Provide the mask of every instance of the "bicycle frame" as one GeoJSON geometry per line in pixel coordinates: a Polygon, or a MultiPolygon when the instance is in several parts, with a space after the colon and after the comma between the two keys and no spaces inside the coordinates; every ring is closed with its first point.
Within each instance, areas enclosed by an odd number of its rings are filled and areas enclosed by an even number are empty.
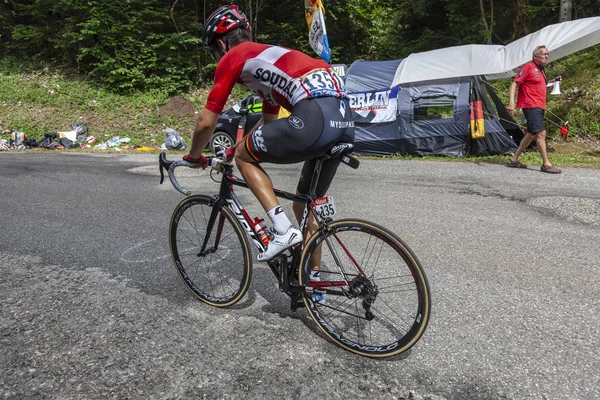
{"type": "MultiPolygon", "coordinates": [[[[223,202],[227,204],[235,215],[238,220],[242,225],[259,251],[266,251],[266,246],[258,237],[254,231],[252,218],[246,211],[233,190],[233,186],[248,188],[247,183],[242,179],[231,174],[225,173],[222,180],[218,197],[216,201],[217,208],[212,214],[218,213],[218,208],[223,206],[223,202]]],[[[311,199],[309,195],[298,195],[276,189],[274,189],[275,194],[278,198],[282,198],[291,201],[305,203],[304,217],[300,224],[302,229],[304,229],[311,199]]],[[[209,220],[209,228],[213,222],[213,215],[209,220]]],[[[207,236],[210,235],[211,232],[207,232],[207,236]]]]}
{"type": "MultiPolygon", "coordinates": [[[[244,180],[233,175],[233,166],[229,164],[222,164],[223,170],[223,179],[221,180],[219,194],[215,197],[215,201],[207,227],[207,233],[200,252],[205,254],[220,208],[227,204],[249,236],[252,241],[260,252],[265,251],[266,247],[254,231],[252,218],[247,212],[235,194],[233,187],[237,186],[245,188],[250,188],[244,180]]],[[[279,256],[267,263],[278,280],[281,290],[293,293],[300,293],[306,291],[305,286],[290,283],[289,271],[294,271],[294,268],[289,268],[289,260],[293,261],[295,267],[303,248],[303,242],[293,249],[292,258],[279,256]]],[[[309,195],[295,194],[277,189],[273,189],[276,197],[304,204],[303,217],[299,224],[302,232],[306,231],[309,213],[318,218],[311,205],[316,198],[316,188],[323,160],[317,158],[310,187],[309,195]]],[[[214,248],[217,249],[221,229],[223,225],[223,219],[218,222],[214,248]]],[[[321,228],[323,222],[317,219],[321,228]]]]}
{"type": "MultiPolygon", "coordinates": [[[[224,220],[222,219],[218,221],[215,243],[209,248],[209,241],[221,207],[227,206],[232,211],[259,251],[263,251],[267,248],[253,230],[254,223],[235,194],[233,188],[235,186],[249,188],[247,183],[233,174],[233,164],[225,162],[215,157],[209,157],[209,165],[215,170],[224,172],[220,185],[219,194],[214,197],[213,209],[209,218],[206,236],[198,255],[207,254],[217,249],[224,220]]],[[[306,234],[309,212],[313,215],[319,226],[319,230],[323,229],[329,219],[320,218],[312,207],[313,202],[317,198],[316,190],[323,163],[327,160],[339,157],[341,162],[355,169],[359,167],[359,161],[349,154],[353,148],[352,144],[340,143],[331,148],[329,152],[316,159],[308,194],[295,194],[277,189],[273,189],[276,197],[304,204],[303,215],[299,225],[302,232],[306,234]]],[[[304,241],[292,249],[292,254],[288,257],[285,252],[267,263],[278,280],[281,291],[290,292],[294,296],[298,296],[302,293],[313,292],[315,287],[329,294],[326,287],[348,286],[348,281],[322,282],[312,282],[305,285],[300,285],[293,282],[292,272],[296,271],[304,246],[304,241]]],[[[186,161],[167,161],[163,152],[160,157],[161,184],[164,179],[162,168],[166,168],[169,174],[169,178],[176,189],[185,195],[192,194],[179,185],[174,177],[174,168],[178,166],[193,166],[186,161]]],[[[309,281],[303,276],[302,282],[309,281]]],[[[355,263],[361,273],[360,267],[355,263]]]]}
{"type": "MultiPolygon", "coordinates": [[[[341,162],[356,169],[360,163],[348,154],[352,149],[352,144],[340,143],[317,159],[308,194],[294,194],[274,188],[275,197],[297,203],[294,208],[306,240],[282,252],[267,263],[278,281],[279,289],[288,295],[292,312],[304,306],[310,316],[329,339],[341,347],[356,354],[375,358],[393,356],[410,349],[422,336],[430,316],[430,299],[428,282],[416,256],[400,238],[388,229],[376,223],[356,218],[332,219],[335,214],[334,202],[328,198],[318,199],[316,189],[322,167],[327,160],[339,157],[341,162]],[[320,280],[312,281],[312,271],[320,271],[320,280]]],[[[187,287],[203,302],[218,307],[228,307],[238,303],[249,290],[252,268],[251,240],[259,251],[267,250],[261,230],[255,233],[256,224],[235,194],[235,186],[249,188],[248,182],[234,175],[234,165],[216,157],[207,157],[212,179],[220,185],[217,195],[193,195],[181,201],[173,212],[169,230],[171,252],[179,274],[187,287]],[[211,174],[215,171],[223,174],[219,181],[211,174]]],[[[164,180],[163,169],[167,168],[172,185],[187,197],[192,194],[178,183],[173,171],[178,166],[199,167],[186,161],[168,161],[162,152],[159,158],[161,184],[164,180]]]]}

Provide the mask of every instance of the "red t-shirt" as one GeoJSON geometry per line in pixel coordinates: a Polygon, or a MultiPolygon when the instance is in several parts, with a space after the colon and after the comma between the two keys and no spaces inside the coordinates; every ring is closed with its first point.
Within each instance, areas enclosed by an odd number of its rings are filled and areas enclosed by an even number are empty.
{"type": "Polygon", "coordinates": [[[533,61],[531,61],[520,68],[514,80],[518,84],[517,108],[546,108],[546,94],[547,90],[546,83],[546,77],[543,71],[539,65],[533,61]]]}
{"type": "Polygon", "coordinates": [[[303,99],[317,97],[336,97],[343,98],[347,97],[342,80],[337,75],[331,66],[322,60],[313,58],[299,51],[276,46],[251,42],[245,42],[237,45],[227,52],[220,61],[215,72],[215,84],[208,97],[206,108],[215,113],[220,114],[233,88],[236,83],[242,84],[265,100],[263,104],[263,113],[270,114],[278,114],[280,104],[290,112],[296,103],[303,99]]]}

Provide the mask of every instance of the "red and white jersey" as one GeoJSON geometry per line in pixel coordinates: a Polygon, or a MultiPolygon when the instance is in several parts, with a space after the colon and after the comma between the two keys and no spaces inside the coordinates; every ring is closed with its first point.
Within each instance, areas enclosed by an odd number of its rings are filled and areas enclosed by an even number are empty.
{"type": "Polygon", "coordinates": [[[220,60],[215,73],[215,84],[208,97],[206,108],[215,113],[220,114],[235,84],[240,83],[265,100],[263,104],[263,113],[270,114],[277,114],[280,105],[290,112],[297,102],[306,98],[327,97],[347,98],[343,83],[331,66],[324,61],[310,57],[302,52],[281,47],[251,42],[245,42],[235,46],[220,60]]]}

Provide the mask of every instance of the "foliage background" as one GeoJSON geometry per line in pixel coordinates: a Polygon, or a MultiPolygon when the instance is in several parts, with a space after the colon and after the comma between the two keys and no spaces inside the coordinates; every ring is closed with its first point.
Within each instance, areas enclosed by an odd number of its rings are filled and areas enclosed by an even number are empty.
{"type": "MultiPolygon", "coordinates": [[[[224,1],[200,0],[138,0],[116,1],[86,0],[1,0],[0,5],[0,130],[25,130],[39,134],[46,130],[68,127],[75,119],[84,118],[107,136],[117,130],[135,137],[139,144],[150,142],[149,135],[160,134],[160,127],[168,125],[187,130],[193,122],[159,117],[155,109],[176,94],[182,94],[200,108],[216,66],[204,51],[201,42],[202,21],[224,1]],[[112,126],[110,121],[118,121],[118,125],[112,126]]],[[[378,60],[402,58],[414,52],[470,43],[504,44],[553,23],[559,22],[560,8],[566,0],[509,0],[505,2],[461,0],[325,0],[327,29],[335,63],[350,64],[357,59],[378,60]]],[[[600,136],[600,47],[595,47],[550,64],[550,75],[565,75],[562,99],[552,99],[549,106],[558,116],[588,135],[600,136]]],[[[308,43],[303,1],[242,0],[237,2],[252,21],[255,40],[299,49],[313,55],[308,43]]],[[[580,0],[572,4],[570,15],[573,19],[600,15],[600,0],[580,0]]],[[[501,97],[507,95],[508,80],[495,83],[501,97]]],[[[244,93],[238,90],[232,100],[244,93]]]]}
{"type": "MultiPolygon", "coordinates": [[[[90,0],[5,0],[0,2],[0,53],[4,57],[13,57],[21,66],[26,59],[28,66],[37,69],[48,66],[79,74],[119,92],[133,92],[137,90],[160,89],[172,94],[202,85],[210,76],[212,62],[203,51],[201,41],[202,22],[222,1],[198,0],[138,0],[116,1],[90,0]]],[[[411,53],[467,43],[491,43],[504,44],[559,20],[560,0],[512,0],[501,2],[490,0],[478,4],[470,0],[325,0],[327,22],[334,62],[350,64],[356,59],[377,60],[403,58],[411,53]]],[[[256,40],[299,49],[312,54],[307,39],[307,28],[304,16],[304,0],[281,1],[269,0],[236,1],[251,19],[256,40]]],[[[600,14],[600,3],[596,0],[579,0],[572,7],[571,18],[580,18],[600,14]]]]}

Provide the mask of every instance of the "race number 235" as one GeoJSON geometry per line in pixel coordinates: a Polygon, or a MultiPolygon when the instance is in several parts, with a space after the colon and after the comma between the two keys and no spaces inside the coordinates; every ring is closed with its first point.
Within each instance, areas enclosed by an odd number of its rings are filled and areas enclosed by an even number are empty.
{"type": "Polygon", "coordinates": [[[315,211],[320,218],[325,218],[332,217],[336,214],[336,210],[334,202],[332,196],[324,196],[326,197],[317,198],[312,204],[315,211]]]}

